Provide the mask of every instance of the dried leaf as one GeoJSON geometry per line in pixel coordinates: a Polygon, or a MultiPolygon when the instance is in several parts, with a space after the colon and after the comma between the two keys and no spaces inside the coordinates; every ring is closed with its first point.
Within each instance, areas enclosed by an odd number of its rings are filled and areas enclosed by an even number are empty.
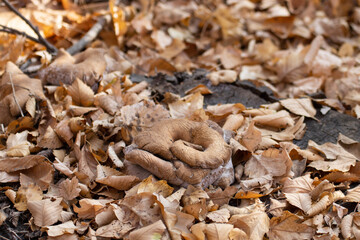
{"type": "Polygon", "coordinates": [[[286,240],[290,238],[295,239],[310,239],[314,236],[315,232],[314,228],[305,224],[301,223],[301,219],[297,216],[285,210],[283,215],[279,217],[275,217],[270,220],[270,230],[268,234],[270,238],[277,239],[286,240]]]}
{"type": "Polygon", "coordinates": [[[88,107],[92,106],[94,102],[94,94],[93,90],[82,81],[78,78],[76,78],[72,85],[67,88],[68,93],[72,98],[74,104],[81,106],[88,107]]]}
{"type": "Polygon", "coordinates": [[[62,211],[62,207],[60,204],[62,200],[61,198],[55,200],[47,199],[35,201],[28,201],[28,208],[34,218],[34,221],[37,226],[47,226],[51,225],[55,223],[59,220],[61,211],[62,211]]]}
{"type": "Polygon", "coordinates": [[[315,118],[316,113],[316,109],[314,108],[312,104],[311,99],[307,98],[303,98],[301,99],[290,99],[280,100],[281,105],[283,106],[290,111],[295,114],[311,118],[315,118]]]}
{"type": "Polygon", "coordinates": [[[129,239],[132,240],[134,239],[138,240],[157,239],[161,239],[166,229],[166,227],[162,221],[160,220],[158,220],[158,221],[145,227],[132,231],[129,235],[129,239]]]}

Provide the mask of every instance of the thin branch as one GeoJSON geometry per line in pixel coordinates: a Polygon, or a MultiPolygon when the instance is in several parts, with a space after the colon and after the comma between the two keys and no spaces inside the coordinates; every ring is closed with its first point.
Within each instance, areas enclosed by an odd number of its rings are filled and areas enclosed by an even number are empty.
{"type": "Polygon", "coordinates": [[[30,26],[31,29],[35,32],[38,37],[38,41],[45,46],[48,52],[56,55],[57,51],[58,51],[57,48],[50,43],[45,39],[43,38],[38,29],[39,28],[35,26],[27,19],[13,6],[7,1],[9,0],[2,0],[7,7],[23,20],[26,24],[30,26]]]}
{"type": "Polygon", "coordinates": [[[0,237],[0,238],[6,240],[10,240],[8,238],[1,236],[0,237]]]}
{"type": "Polygon", "coordinates": [[[29,39],[37,43],[40,43],[41,44],[39,40],[38,39],[33,37],[29,35],[24,32],[20,31],[16,29],[10,28],[1,24],[0,23],[0,27],[2,27],[2,29],[0,29],[0,32],[3,32],[16,35],[20,35],[24,36],[29,39]]]}
{"type": "Polygon", "coordinates": [[[110,15],[107,15],[100,17],[98,20],[86,34],[76,43],[72,46],[66,50],[69,54],[74,55],[74,54],[79,52],[85,48],[86,46],[87,45],[95,39],[103,28],[105,24],[109,22],[111,19],[110,15]]]}
{"type": "Polygon", "coordinates": [[[15,93],[15,89],[12,79],[11,73],[9,73],[10,82],[11,82],[12,89],[14,100],[18,107],[20,111],[22,117],[24,117],[24,114],[21,107],[20,106],[17,100],[15,93]]]}

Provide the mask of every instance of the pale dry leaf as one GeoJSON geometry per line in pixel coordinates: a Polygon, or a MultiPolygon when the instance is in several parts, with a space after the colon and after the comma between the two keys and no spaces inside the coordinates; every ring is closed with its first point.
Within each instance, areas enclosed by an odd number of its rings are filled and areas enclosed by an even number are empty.
{"type": "Polygon", "coordinates": [[[96,182],[110,186],[118,190],[128,190],[140,181],[140,180],[138,177],[129,175],[124,175],[122,176],[110,176],[102,178],[98,178],[97,177],[96,182]]]}
{"type": "Polygon", "coordinates": [[[0,226],[2,226],[2,225],[6,220],[8,216],[1,208],[0,213],[0,226]]]}
{"type": "Polygon", "coordinates": [[[108,147],[107,153],[109,157],[118,169],[119,168],[123,168],[124,166],[124,164],[120,158],[119,158],[114,149],[114,145],[110,144],[108,147]]]}
{"type": "Polygon", "coordinates": [[[270,148],[264,151],[263,151],[261,155],[259,156],[254,154],[254,158],[258,160],[261,165],[266,169],[268,173],[275,177],[285,177],[290,176],[292,162],[286,150],[284,149],[270,148]]]}
{"type": "Polygon", "coordinates": [[[310,209],[306,212],[307,215],[312,216],[319,213],[327,208],[331,203],[331,201],[329,195],[325,195],[317,202],[313,204],[312,205],[310,209]]]}
{"type": "Polygon", "coordinates": [[[30,149],[31,143],[27,141],[29,131],[26,130],[19,133],[14,134],[10,134],[6,142],[6,146],[7,148],[6,152],[7,156],[12,157],[24,157],[30,154],[30,149]]]}
{"type": "Polygon", "coordinates": [[[64,163],[59,160],[60,159],[55,158],[55,161],[53,163],[54,168],[68,177],[72,177],[73,175],[74,174],[72,170],[67,167],[64,163]]]}
{"type": "Polygon", "coordinates": [[[143,192],[136,195],[124,198],[120,205],[121,206],[125,206],[128,208],[139,217],[140,221],[141,224],[146,225],[152,223],[153,223],[158,220],[161,219],[161,211],[160,206],[156,204],[156,200],[157,200],[156,196],[152,194],[147,192],[143,192]]]}
{"type": "Polygon", "coordinates": [[[294,120],[293,120],[288,112],[284,110],[282,110],[280,111],[275,113],[262,116],[257,116],[253,118],[253,121],[257,124],[263,125],[266,126],[281,128],[284,128],[295,125],[294,124],[294,120]]]}
{"type": "Polygon", "coordinates": [[[207,75],[207,79],[208,77],[212,84],[212,85],[216,86],[217,85],[220,83],[232,83],[236,81],[237,77],[237,72],[232,70],[221,70],[219,71],[213,72],[207,75]]]}
{"type": "Polygon", "coordinates": [[[104,237],[109,238],[122,239],[124,235],[128,233],[130,231],[136,227],[129,222],[123,222],[119,220],[113,220],[110,224],[103,226],[99,227],[96,231],[95,235],[98,237],[104,237]]]}
{"type": "Polygon", "coordinates": [[[34,218],[34,223],[38,226],[47,226],[51,225],[55,223],[59,220],[60,214],[62,210],[62,206],[60,204],[62,200],[63,199],[59,198],[54,200],[48,199],[41,200],[35,201],[28,201],[28,208],[34,218]]]}
{"type": "Polygon", "coordinates": [[[297,115],[303,116],[311,118],[315,118],[316,113],[316,109],[313,106],[311,99],[307,98],[302,98],[300,99],[288,99],[280,100],[281,105],[287,109],[291,112],[297,115]]]}
{"type": "Polygon", "coordinates": [[[311,179],[310,174],[306,174],[305,176],[301,176],[293,179],[287,178],[284,183],[283,189],[282,189],[284,193],[309,193],[314,189],[313,182],[315,180],[311,179]]]}
{"type": "Polygon", "coordinates": [[[311,197],[309,193],[285,193],[285,196],[288,202],[292,205],[297,207],[305,212],[305,213],[310,210],[312,203],[311,197]]]}
{"type": "Polygon", "coordinates": [[[112,221],[117,219],[117,217],[114,211],[117,208],[113,207],[114,205],[110,206],[106,206],[103,210],[102,208],[97,214],[96,212],[95,220],[96,224],[100,227],[110,224],[112,221]]]}
{"type": "Polygon", "coordinates": [[[348,152],[342,147],[338,144],[328,142],[321,145],[319,145],[309,139],[308,147],[315,150],[325,155],[325,157],[330,161],[313,161],[308,165],[317,169],[317,170],[328,171],[332,171],[337,170],[343,172],[349,171],[350,167],[355,165],[357,160],[355,156],[348,152]]]}
{"type": "Polygon", "coordinates": [[[168,185],[166,181],[162,180],[158,181],[155,180],[152,175],[145,179],[139,184],[137,191],[137,193],[146,192],[154,193],[157,194],[161,195],[166,198],[167,197],[169,197],[173,192],[174,188],[168,185]]]}
{"type": "Polygon", "coordinates": [[[174,118],[184,118],[189,117],[198,110],[203,108],[203,106],[204,96],[199,92],[197,92],[197,93],[186,96],[183,98],[175,102],[171,103],[168,104],[170,115],[174,118]]]}
{"type": "Polygon", "coordinates": [[[28,202],[31,201],[37,201],[42,199],[43,197],[43,193],[39,186],[32,184],[27,185],[29,186],[21,186],[16,193],[16,196],[14,204],[15,208],[19,211],[24,211],[28,209],[28,202]]]}
{"type": "Polygon", "coordinates": [[[52,226],[48,226],[47,228],[47,232],[48,236],[53,237],[55,237],[60,236],[66,234],[73,234],[77,228],[74,224],[73,221],[68,221],[61,224],[52,226]]]}
{"type": "Polygon", "coordinates": [[[351,213],[342,218],[341,221],[340,227],[342,236],[346,239],[351,238],[353,234],[352,233],[351,228],[353,224],[353,213],[352,215],[351,213]]]}
{"type": "Polygon", "coordinates": [[[205,231],[204,231],[206,236],[208,240],[212,240],[227,239],[231,230],[235,227],[234,226],[230,224],[210,223],[212,224],[206,224],[205,231]]]}
{"type": "Polygon", "coordinates": [[[240,128],[244,121],[244,117],[240,114],[230,114],[226,119],[226,120],[222,128],[225,130],[236,131],[240,128]]]}
{"type": "Polygon", "coordinates": [[[345,201],[352,202],[360,202],[360,186],[357,186],[348,190],[347,191],[346,195],[344,199],[345,201]]]}
{"type": "Polygon", "coordinates": [[[8,173],[4,171],[0,171],[0,182],[3,183],[14,182],[18,182],[19,180],[19,173],[8,173]]]}
{"type": "Polygon", "coordinates": [[[228,222],[229,217],[230,219],[230,214],[229,210],[224,208],[224,209],[217,210],[215,211],[210,212],[205,216],[214,222],[219,223],[224,223],[228,222]]]}
{"type": "Polygon", "coordinates": [[[95,213],[99,211],[101,209],[105,207],[105,204],[112,201],[109,199],[102,199],[98,200],[94,199],[86,199],[88,198],[79,200],[79,203],[80,207],[74,206],[74,212],[76,212],[77,213],[79,218],[82,219],[90,219],[94,217],[95,217],[96,214],[95,213]]]}
{"type": "Polygon", "coordinates": [[[86,107],[90,107],[94,102],[94,93],[92,89],[82,81],[78,78],[76,78],[72,85],[68,86],[67,89],[68,93],[72,98],[73,102],[77,105],[86,107]]]}
{"type": "Polygon", "coordinates": [[[262,240],[263,239],[265,234],[268,233],[270,225],[270,220],[266,213],[263,211],[256,210],[253,212],[248,214],[244,214],[234,215],[230,218],[229,223],[234,225],[234,227],[238,228],[244,231],[250,239],[258,240],[262,240]]]}
{"type": "Polygon", "coordinates": [[[241,142],[250,152],[254,152],[257,148],[259,144],[260,144],[262,140],[261,136],[261,132],[255,127],[254,123],[256,122],[252,121],[247,129],[244,133],[241,139],[241,142]]]}
{"type": "Polygon", "coordinates": [[[132,240],[140,240],[157,239],[161,239],[161,238],[166,230],[166,226],[164,224],[161,220],[159,220],[155,222],[154,223],[142,228],[132,231],[129,235],[129,239],[132,240]]]}

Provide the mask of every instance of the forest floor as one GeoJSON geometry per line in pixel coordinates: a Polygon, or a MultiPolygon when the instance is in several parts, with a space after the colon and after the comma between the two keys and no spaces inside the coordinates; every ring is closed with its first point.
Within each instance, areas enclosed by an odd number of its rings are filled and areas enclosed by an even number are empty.
{"type": "Polygon", "coordinates": [[[210,239],[360,239],[360,233],[360,105],[360,2],[353,0],[255,0],[93,1],[13,1],[1,0],[0,10],[0,239],[210,239]]]}

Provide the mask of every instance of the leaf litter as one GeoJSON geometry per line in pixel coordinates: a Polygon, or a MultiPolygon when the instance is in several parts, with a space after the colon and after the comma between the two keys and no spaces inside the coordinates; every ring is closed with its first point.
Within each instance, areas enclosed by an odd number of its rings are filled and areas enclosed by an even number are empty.
{"type": "MultiPolygon", "coordinates": [[[[112,239],[280,239],[359,238],[359,210],[356,204],[360,200],[359,181],[359,143],[341,134],[338,143],[318,144],[310,140],[307,149],[301,149],[291,141],[301,138],[306,130],[305,118],[316,119],[315,103],[360,118],[358,42],[360,7],[356,1],[254,1],[132,1],[128,5],[111,0],[102,10],[90,11],[92,4],[78,5],[70,1],[62,1],[58,7],[31,2],[21,12],[32,19],[47,38],[51,38],[58,48],[67,48],[78,39],[78,29],[84,32],[90,29],[96,16],[110,14],[113,21],[86,50],[73,56],[62,49],[54,60],[45,51],[44,47],[16,36],[1,33],[0,62],[0,122],[2,126],[0,138],[0,173],[1,191],[13,205],[0,204],[0,226],[5,227],[17,212],[30,212],[29,225],[38,238],[61,239],[95,238],[112,239]],[[269,87],[281,101],[256,108],[245,107],[242,102],[204,106],[204,96],[213,94],[210,85],[230,84],[239,81],[250,81],[256,85],[269,87]],[[168,92],[159,101],[147,81],[133,81],[131,74],[170,74],[183,71],[190,72],[198,68],[208,70],[209,86],[202,84],[187,90],[185,97],[168,92]],[[191,166],[190,161],[181,161],[182,151],[207,152],[211,143],[193,140],[207,130],[210,136],[223,136],[226,149],[231,149],[231,155],[220,164],[191,166]],[[41,70],[30,78],[18,66],[34,55],[39,59],[41,70]],[[153,128],[162,124],[168,129],[173,142],[169,143],[167,137],[150,134],[153,128]],[[133,145],[138,134],[147,134],[151,137],[145,146],[133,145]],[[175,174],[176,179],[161,178],[167,174],[175,174]],[[178,118],[171,127],[165,123],[178,118]],[[202,183],[196,182],[194,176],[201,177],[202,183]]],[[[17,24],[21,19],[1,8],[3,25],[31,34],[27,25],[17,24]]]]}

